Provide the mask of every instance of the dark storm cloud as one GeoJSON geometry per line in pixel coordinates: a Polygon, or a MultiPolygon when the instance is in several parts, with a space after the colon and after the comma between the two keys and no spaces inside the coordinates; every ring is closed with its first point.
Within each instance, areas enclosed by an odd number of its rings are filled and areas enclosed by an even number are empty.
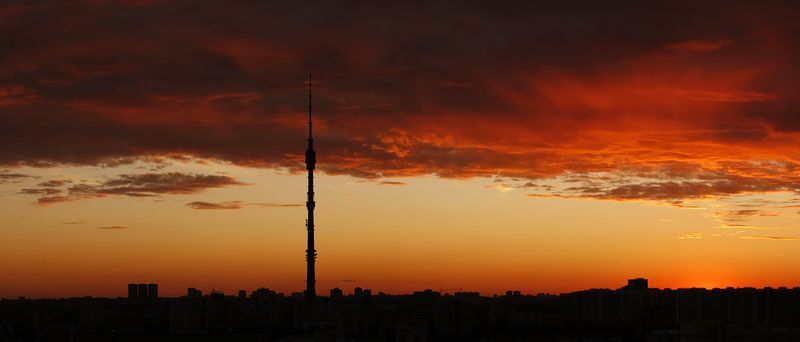
{"type": "MultiPolygon", "coordinates": [[[[319,168],[325,172],[373,179],[428,174],[456,178],[503,175],[528,180],[583,174],[594,179],[592,184],[579,184],[560,195],[598,198],[668,200],[747,193],[796,190],[800,126],[798,101],[800,8],[793,2],[611,2],[595,3],[503,2],[481,5],[458,1],[411,4],[390,2],[346,3],[309,2],[71,1],[38,3],[16,2],[0,8],[0,128],[0,165],[50,166],[63,164],[115,166],[142,159],[203,158],[256,167],[286,167],[300,171],[304,146],[305,73],[314,70],[319,168]],[[626,174],[636,166],[652,172],[622,184],[597,177],[596,173],[626,174]]],[[[40,202],[69,200],[78,194],[144,196],[171,192],[167,188],[140,188],[133,182],[116,186],[71,185],[68,196],[43,197],[40,202]]]]}

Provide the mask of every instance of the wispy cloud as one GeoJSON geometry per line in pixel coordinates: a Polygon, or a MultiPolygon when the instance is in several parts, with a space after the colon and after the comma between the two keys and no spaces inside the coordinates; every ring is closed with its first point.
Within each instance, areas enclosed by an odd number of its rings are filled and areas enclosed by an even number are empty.
{"type": "Polygon", "coordinates": [[[703,233],[688,233],[678,237],[678,239],[690,239],[692,240],[701,239],[705,236],[704,235],[703,233]]]}
{"type": "Polygon", "coordinates": [[[714,228],[725,229],[756,229],[757,227],[749,225],[741,224],[725,224],[717,226],[714,228]]]}
{"type": "Polygon", "coordinates": [[[241,209],[242,205],[240,201],[235,201],[215,203],[202,201],[194,201],[196,202],[191,202],[186,205],[192,209],[205,210],[220,210],[241,209]]]}
{"type": "Polygon", "coordinates": [[[247,206],[271,208],[292,207],[302,207],[304,204],[292,203],[245,203],[241,201],[213,202],[199,201],[195,201],[193,202],[187,203],[187,206],[193,209],[204,210],[220,210],[241,209],[247,206]]]}
{"type": "Polygon", "coordinates": [[[60,187],[71,183],[74,181],[67,179],[55,179],[53,180],[49,180],[38,184],[38,186],[43,187],[50,187],[48,188],[60,187]]]}
{"type": "Polygon", "coordinates": [[[49,188],[33,188],[31,189],[25,188],[20,190],[20,194],[35,195],[45,195],[50,196],[61,193],[63,191],[59,189],[49,188]]]}
{"type": "Polygon", "coordinates": [[[742,236],[739,238],[744,239],[755,239],[774,240],[798,240],[798,237],[788,236],[742,236]]]}
{"type": "Polygon", "coordinates": [[[785,227],[775,226],[763,226],[748,224],[736,224],[730,223],[732,224],[723,224],[715,227],[715,228],[724,229],[743,230],[741,229],[756,230],[768,230],[781,229],[785,229],[785,227]]]}
{"type": "Polygon", "coordinates": [[[207,175],[175,172],[163,173],[125,174],[96,183],[83,183],[72,185],[65,189],[66,195],[57,195],[63,190],[53,188],[73,182],[69,180],[47,181],[47,187],[35,189],[23,189],[21,193],[35,195],[44,195],[36,200],[39,205],[45,205],[85,199],[98,198],[109,196],[144,197],[154,197],[169,194],[191,194],[201,192],[207,189],[236,185],[244,185],[245,183],[240,182],[231,177],[222,175],[207,175]]]}
{"type": "Polygon", "coordinates": [[[305,204],[295,203],[246,203],[242,205],[247,205],[261,207],[287,207],[285,208],[294,207],[303,207],[304,205],[305,204]]]}
{"type": "Polygon", "coordinates": [[[125,226],[117,225],[114,225],[110,226],[105,226],[97,227],[98,229],[105,230],[116,230],[129,229],[129,227],[125,226]]]}
{"type": "MultiPolygon", "coordinates": [[[[695,170],[678,173],[667,167],[645,168],[637,170],[619,171],[614,174],[602,173],[577,173],[564,176],[553,181],[572,185],[537,192],[530,195],[537,196],[552,194],[567,198],[588,198],[623,201],[632,200],[643,200],[660,201],[677,207],[692,208],[697,206],[686,205],[686,200],[713,199],[742,194],[782,191],[791,191],[800,186],[800,181],[785,182],[780,180],[745,177],[718,171],[695,170]]],[[[743,219],[755,216],[774,216],[776,213],[754,210],[737,210],[726,213],[717,213],[721,216],[726,216],[728,220],[743,219]]]]}
{"type": "Polygon", "coordinates": [[[756,217],[772,217],[779,216],[779,213],[771,211],[767,211],[756,209],[739,209],[737,210],[732,210],[720,212],[716,212],[714,215],[718,220],[726,222],[742,222],[746,221],[751,218],[756,217]]]}
{"type": "Polygon", "coordinates": [[[407,183],[398,181],[382,181],[377,184],[381,185],[407,185],[407,183]]]}
{"type": "Polygon", "coordinates": [[[17,173],[13,173],[6,170],[2,170],[1,172],[0,170],[0,184],[8,182],[15,182],[26,178],[30,178],[33,176],[17,173]]]}

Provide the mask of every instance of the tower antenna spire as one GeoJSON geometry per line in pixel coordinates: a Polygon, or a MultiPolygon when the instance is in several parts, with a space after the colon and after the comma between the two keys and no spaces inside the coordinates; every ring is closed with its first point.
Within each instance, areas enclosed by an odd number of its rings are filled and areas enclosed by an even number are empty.
{"type": "Polygon", "coordinates": [[[314,180],[313,176],[316,162],[316,153],[313,147],[312,122],[312,95],[311,90],[312,82],[311,73],[309,73],[308,90],[308,126],[309,130],[308,135],[308,148],[305,154],[305,158],[306,168],[308,172],[308,181],[307,200],[306,204],[308,217],[306,221],[307,231],[307,247],[306,251],[307,271],[305,298],[309,300],[314,300],[316,296],[315,281],[315,262],[317,254],[315,249],[314,240],[314,210],[315,206],[314,193],[314,180]]]}
{"type": "Polygon", "coordinates": [[[309,72],[308,87],[308,115],[309,137],[309,141],[311,144],[312,134],[312,107],[313,109],[312,102],[312,73],[309,72]]]}

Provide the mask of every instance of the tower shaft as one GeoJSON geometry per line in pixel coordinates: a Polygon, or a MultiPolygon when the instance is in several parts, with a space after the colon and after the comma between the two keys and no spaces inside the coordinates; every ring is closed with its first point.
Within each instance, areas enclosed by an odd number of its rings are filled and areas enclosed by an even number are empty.
{"type": "Polygon", "coordinates": [[[315,262],[317,254],[315,249],[314,238],[314,210],[315,206],[314,193],[314,172],[316,160],[316,153],[313,147],[312,122],[311,74],[309,73],[308,115],[308,134],[308,148],[305,154],[305,158],[306,168],[308,172],[308,181],[307,200],[306,204],[307,210],[307,247],[306,251],[307,273],[305,297],[308,299],[314,299],[316,295],[315,280],[315,262]]]}

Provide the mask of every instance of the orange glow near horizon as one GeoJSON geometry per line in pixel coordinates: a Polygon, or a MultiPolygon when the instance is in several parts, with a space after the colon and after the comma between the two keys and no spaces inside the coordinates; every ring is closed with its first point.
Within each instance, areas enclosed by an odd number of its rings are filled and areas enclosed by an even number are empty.
{"type": "Polygon", "coordinates": [[[159,282],[163,295],[178,296],[188,287],[232,291],[265,287],[288,293],[304,288],[305,203],[306,74],[313,71],[315,144],[318,155],[317,270],[319,294],[334,286],[350,291],[356,286],[398,294],[424,289],[478,291],[488,295],[513,290],[556,293],[596,287],[618,288],[629,278],[646,277],[654,287],[800,286],[800,220],[800,64],[798,3],[705,4],[698,2],[659,4],[586,4],[580,9],[559,4],[518,3],[514,8],[489,8],[464,2],[377,6],[361,4],[326,5],[214,3],[159,1],[71,1],[0,6],[0,106],[0,297],[121,296],[127,283],[159,282]]]}
{"type": "MultiPolygon", "coordinates": [[[[795,241],[746,238],[750,236],[793,233],[797,215],[750,218],[753,225],[777,226],[730,231],[720,228],[721,214],[746,197],[691,202],[696,208],[654,205],[646,201],[617,202],[581,199],[531,198],[518,190],[497,190],[492,179],[444,180],[428,177],[395,179],[387,184],[348,177],[319,175],[318,187],[318,289],[323,295],[334,286],[350,291],[357,286],[390,293],[407,293],[421,289],[478,291],[488,296],[515,289],[528,293],[558,293],[597,287],[618,288],[630,277],[647,277],[653,287],[796,286],[800,278],[782,270],[799,259],[795,241]]],[[[158,282],[165,297],[182,295],[187,287],[230,292],[266,287],[286,293],[302,290],[304,278],[304,209],[302,205],[304,176],[215,164],[179,163],[166,168],[175,172],[198,173],[219,169],[248,185],[208,190],[203,193],[154,197],[107,197],[72,201],[53,205],[31,205],[22,194],[6,197],[1,201],[8,214],[1,240],[16,242],[0,250],[0,268],[10,281],[0,284],[0,297],[103,296],[122,296],[128,282],[158,282]],[[187,202],[225,203],[234,198],[240,202],[240,209],[192,209],[187,202]]],[[[104,169],[84,168],[23,170],[43,179],[78,174],[88,178],[103,177],[104,169]]],[[[779,203],[789,197],[777,194],[758,197],[779,203]]],[[[5,185],[4,189],[20,188],[26,184],[5,185]]]]}

